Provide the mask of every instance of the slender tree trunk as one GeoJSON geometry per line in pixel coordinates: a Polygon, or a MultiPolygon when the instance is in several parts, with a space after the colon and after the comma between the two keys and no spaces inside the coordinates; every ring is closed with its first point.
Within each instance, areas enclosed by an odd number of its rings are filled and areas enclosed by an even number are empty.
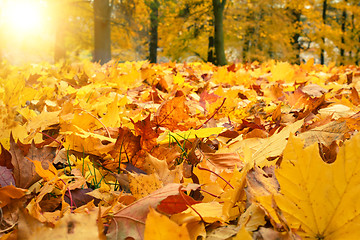
{"type": "Polygon", "coordinates": [[[103,64],[111,60],[111,23],[110,25],[111,10],[112,6],[110,4],[109,0],[94,0],[94,52],[93,61],[103,64]]]}
{"type": "MultiPolygon", "coordinates": [[[[345,48],[344,50],[345,42],[346,27],[347,13],[345,7],[342,12],[341,25],[341,32],[342,30],[341,41],[340,53],[341,59],[340,64],[343,65],[345,64],[345,48]]],[[[347,3],[347,1],[344,2],[347,3]]]]}
{"type": "MultiPolygon", "coordinates": [[[[325,52],[324,48],[325,44],[325,38],[324,35],[322,38],[322,42],[323,46],[321,46],[320,61],[321,64],[324,64],[325,62],[325,52]]],[[[322,18],[324,26],[324,28],[326,24],[327,10],[327,0],[323,0],[323,5],[322,18]]]]}
{"type": "Polygon", "coordinates": [[[150,4],[150,33],[149,52],[149,61],[152,63],[157,63],[157,58],[158,40],[158,33],[159,17],[158,13],[160,4],[158,0],[152,0],[150,4]]]}
{"type": "MultiPolygon", "coordinates": [[[[297,29],[294,33],[292,37],[292,42],[293,48],[295,51],[295,59],[294,63],[296,64],[300,64],[300,60],[301,46],[299,41],[301,30],[302,29],[297,29]]],[[[301,11],[297,9],[291,9],[292,20],[293,26],[299,25],[297,24],[300,23],[301,13],[301,11]]]]}
{"type": "Polygon", "coordinates": [[[216,61],[217,65],[225,65],[227,64],[224,47],[224,40],[223,19],[223,15],[225,7],[226,1],[227,0],[213,0],[214,25],[214,41],[215,49],[216,61]]]}
{"type": "Polygon", "coordinates": [[[213,36],[209,36],[208,41],[209,41],[208,44],[208,51],[207,62],[211,62],[211,63],[215,64],[214,51],[214,38],[213,36]]]}

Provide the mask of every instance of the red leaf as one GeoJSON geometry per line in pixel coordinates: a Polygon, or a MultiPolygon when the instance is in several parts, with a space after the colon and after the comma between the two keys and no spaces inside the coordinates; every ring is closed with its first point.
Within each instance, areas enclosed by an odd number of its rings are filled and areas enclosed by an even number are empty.
{"type": "Polygon", "coordinates": [[[9,169],[13,169],[13,166],[11,162],[11,156],[10,152],[5,149],[2,144],[0,144],[1,146],[0,162],[0,166],[3,166],[9,169]]]}
{"type": "MultiPolygon", "coordinates": [[[[108,236],[109,239],[123,239],[132,238],[136,240],[144,238],[145,222],[147,215],[149,212],[149,207],[154,208],[158,206],[161,201],[172,195],[179,195],[179,189],[183,185],[175,183],[171,183],[147,196],[122,209],[114,215],[114,218],[109,227],[108,236]]],[[[197,189],[201,186],[197,184],[190,184],[186,187],[182,188],[182,190],[188,191],[197,189]]]]}
{"type": "Polygon", "coordinates": [[[189,196],[184,194],[183,196],[177,195],[175,195],[169,196],[165,199],[157,206],[157,210],[165,214],[171,215],[174,214],[179,213],[187,209],[188,205],[192,205],[200,202],[195,200],[189,196]]]}

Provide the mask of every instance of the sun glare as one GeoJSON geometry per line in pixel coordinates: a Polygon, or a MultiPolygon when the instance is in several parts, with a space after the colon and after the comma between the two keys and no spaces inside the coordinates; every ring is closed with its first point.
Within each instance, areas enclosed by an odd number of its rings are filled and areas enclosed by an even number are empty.
{"type": "Polygon", "coordinates": [[[40,1],[22,0],[11,0],[3,2],[3,6],[1,10],[2,14],[2,21],[6,28],[14,32],[21,33],[19,34],[39,32],[43,26],[44,19],[43,18],[43,7],[40,1]]]}

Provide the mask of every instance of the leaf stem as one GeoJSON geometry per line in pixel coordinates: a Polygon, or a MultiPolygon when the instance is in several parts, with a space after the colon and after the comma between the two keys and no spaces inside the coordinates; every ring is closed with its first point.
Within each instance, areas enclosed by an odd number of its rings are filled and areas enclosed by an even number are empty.
{"type": "Polygon", "coordinates": [[[215,109],[214,113],[202,124],[198,127],[195,129],[198,130],[201,128],[212,119],[223,106],[226,100],[226,98],[224,98],[223,101],[219,107],[215,109]]]}
{"type": "Polygon", "coordinates": [[[46,136],[56,142],[62,146],[62,143],[56,139],[47,134],[43,132],[39,132],[42,134],[46,136]]]}
{"type": "Polygon", "coordinates": [[[199,212],[191,206],[191,205],[186,199],[183,195],[185,194],[181,191],[182,186],[183,188],[182,184],[179,188],[179,193],[180,195],[183,199],[188,207],[192,209],[200,218],[202,222],[205,222],[203,218],[199,212]]]}
{"type": "Polygon", "coordinates": [[[84,112],[96,119],[99,123],[100,121],[100,124],[103,126],[107,133],[109,138],[111,138],[111,135],[108,129],[104,124],[104,123],[101,122],[101,120],[96,117],[96,116],[89,112],[83,109],[79,108],[75,108],[74,110],[79,110],[84,112]]]}
{"type": "Polygon", "coordinates": [[[198,166],[197,165],[198,169],[208,171],[214,174],[220,178],[225,182],[233,189],[235,188],[226,180],[221,176],[213,171],[209,169],[198,166]]]}
{"type": "Polygon", "coordinates": [[[216,198],[220,198],[220,196],[213,194],[205,190],[201,189],[199,190],[202,192],[204,192],[216,198]]]}

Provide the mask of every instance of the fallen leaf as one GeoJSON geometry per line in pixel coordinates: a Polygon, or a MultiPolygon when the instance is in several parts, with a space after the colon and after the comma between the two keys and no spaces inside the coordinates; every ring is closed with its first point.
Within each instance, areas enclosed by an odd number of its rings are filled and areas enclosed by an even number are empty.
{"type": "Polygon", "coordinates": [[[189,196],[184,194],[185,195],[172,195],[161,201],[159,205],[157,206],[157,210],[162,213],[170,215],[174,214],[179,213],[185,210],[190,206],[201,202],[195,200],[189,196]]]}
{"type": "Polygon", "coordinates": [[[41,239],[50,239],[54,240],[71,239],[81,239],[96,240],[101,239],[102,233],[99,233],[97,223],[97,213],[98,212],[94,211],[89,213],[83,213],[79,214],[69,213],[59,220],[59,221],[53,228],[46,226],[35,219],[27,213],[23,213],[20,218],[19,222],[18,239],[34,240],[41,239]]]}
{"type": "Polygon", "coordinates": [[[136,199],[140,199],[147,196],[153,192],[163,187],[163,184],[155,174],[146,175],[142,174],[135,174],[129,173],[129,187],[132,194],[136,199]]]}
{"type": "Polygon", "coordinates": [[[169,132],[170,131],[165,132],[159,136],[157,140],[158,144],[169,144],[177,141],[179,142],[186,139],[187,140],[199,139],[206,138],[211,136],[215,136],[221,133],[225,128],[221,127],[215,127],[213,128],[203,128],[195,130],[193,129],[185,131],[169,132]]]}
{"type": "Polygon", "coordinates": [[[235,237],[231,239],[236,240],[251,240],[253,239],[252,235],[251,235],[249,230],[248,230],[244,227],[242,227],[237,233],[235,237]]]}
{"type": "Polygon", "coordinates": [[[280,194],[274,196],[276,202],[280,210],[291,228],[303,230],[296,233],[305,238],[322,239],[356,239],[360,232],[359,228],[355,227],[360,224],[360,213],[357,211],[360,207],[358,199],[360,195],[358,188],[360,181],[358,173],[360,169],[359,159],[360,135],[358,134],[348,141],[340,148],[338,156],[335,162],[331,164],[324,163],[319,155],[316,143],[304,149],[304,145],[301,139],[291,136],[284,152],[284,157],[280,167],[275,172],[280,185],[280,194]]]}
{"type": "Polygon", "coordinates": [[[182,224],[191,222],[195,222],[204,221],[207,223],[213,223],[218,221],[220,222],[224,222],[228,219],[223,215],[223,209],[222,211],[223,206],[220,203],[216,202],[209,202],[207,203],[200,203],[192,205],[191,207],[184,211],[180,213],[172,215],[171,219],[179,224],[182,224]]]}
{"type": "Polygon", "coordinates": [[[118,240],[123,239],[130,237],[136,240],[144,239],[145,222],[147,215],[149,212],[149,208],[156,208],[159,203],[163,200],[169,196],[174,195],[179,195],[179,189],[185,191],[189,191],[194,190],[200,187],[199,185],[195,184],[190,184],[183,188],[181,184],[172,183],[174,184],[169,184],[147,196],[122,209],[118,212],[114,214],[112,222],[110,223],[109,230],[107,235],[110,239],[114,239],[118,240]]]}
{"type": "Polygon", "coordinates": [[[241,168],[244,166],[244,162],[240,159],[240,157],[238,153],[204,153],[205,157],[206,160],[210,162],[211,165],[215,166],[218,170],[224,169],[233,170],[236,168],[241,168]]]}
{"type": "Polygon", "coordinates": [[[141,148],[140,140],[141,138],[140,136],[136,136],[132,133],[130,129],[126,128],[119,128],[119,135],[112,150],[109,152],[113,158],[114,159],[118,162],[132,162],[132,159],[141,148]]]}
{"type": "Polygon", "coordinates": [[[0,166],[0,187],[4,187],[10,185],[15,185],[15,181],[12,174],[12,171],[6,167],[2,166],[0,166]]]}
{"type": "Polygon", "coordinates": [[[252,203],[240,217],[238,224],[241,228],[243,228],[247,231],[251,232],[257,230],[260,226],[264,226],[266,224],[265,217],[265,212],[261,209],[259,205],[252,203]]]}
{"type": "Polygon", "coordinates": [[[13,169],[13,166],[11,162],[12,157],[9,151],[4,148],[2,144],[0,144],[1,148],[0,161],[0,166],[1,166],[5,167],[9,169],[13,169]]]}
{"type": "Polygon", "coordinates": [[[302,91],[308,95],[312,97],[320,97],[325,93],[329,91],[316,84],[309,84],[301,88],[302,91]]]}
{"type": "Polygon", "coordinates": [[[346,122],[342,121],[332,121],[322,126],[316,127],[302,133],[298,134],[299,137],[304,140],[304,143],[305,147],[306,147],[313,144],[314,143],[320,143],[326,145],[324,146],[329,146],[331,145],[333,141],[342,140],[343,140],[344,136],[345,133],[349,131],[348,126],[347,128],[346,122]]]}
{"type": "Polygon", "coordinates": [[[141,147],[147,151],[151,151],[157,144],[157,137],[160,135],[154,131],[152,124],[150,120],[151,115],[148,115],[148,117],[141,121],[136,122],[136,123],[132,121],[134,125],[136,135],[141,137],[140,142],[141,147]]]}
{"type": "Polygon", "coordinates": [[[41,162],[43,168],[47,169],[49,164],[53,161],[54,157],[54,153],[53,148],[48,147],[44,147],[39,149],[35,147],[34,141],[31,145],[29,151],[26,155],[24,153],[15,142],[11,136],[10,141],[10,152],[12,156],[11,162],[14,167],[13,173],[15,181],[17,187],[24,188],[28,188],[34,183],[41,179],[39,175],[36,173],[34,164],[29,160],[37,160],[41,162]]]}
{"type": "Polygon", "coordinates": [[[276,163],[267,161],[267,158],[279,156],[283,151],[285,147],[287,142],[287,138],[289,137],[290,133],[295,133],[303,124],[305,120],[300,120],[287,126],[280,131],[274,134],[268,138],[251,138],[243,140],[239,140],[235,139],[231,142],[230,142],[226,148],[222,148],[217,152],[237,152],[241,153],[245,147],[249,148],[252,152],[252,158],[255,163],[259,166],[273,165],[276,163]]]}
{"type": "Polygon", "coordinates": [[[355,114],[357,112],[352,111],[350,107],[340,104],[334,104],[324,108],[320,109],[319,112],[322,115],[331,115],[333,119],[338,120],[336,119],[342,118],[349,117],[355,114]]]}
{"type": "Polygon", "coordinates": [[[175,97],[172,99],[164,101],[158,109],[155,115],[155,119],[154,120],[157,127],[161,127],[159,126],[165,127],[171,131],[173,131],[177,129],[181,130],[185,130],[189,129],[189,126],[180,125],[190,118],[190,117],[188,113],[189,111],[187,106],[185,103],[185,96],[181,96],[179,97],[175,97]]]}
{"type": "Polygon", "coordinates": [[[0,189],[0,208],[2,208],[8,204],[14,199],[18,199],[24,196],[26,192],[26,190],[24,189],[14,187],[16,186],[9,185],[8,186],[2,187],[0,189]]]}
{"type": "Polygon", "coordinates": [[[154,209],[150,208],[150,211],[148,215],[145,223],[144,240],[158,240],[179,239],[190,240],[189,234],[185,225],[179,226],[174,222],[170,220],[167,216],[157,213],[154,209]]]}

